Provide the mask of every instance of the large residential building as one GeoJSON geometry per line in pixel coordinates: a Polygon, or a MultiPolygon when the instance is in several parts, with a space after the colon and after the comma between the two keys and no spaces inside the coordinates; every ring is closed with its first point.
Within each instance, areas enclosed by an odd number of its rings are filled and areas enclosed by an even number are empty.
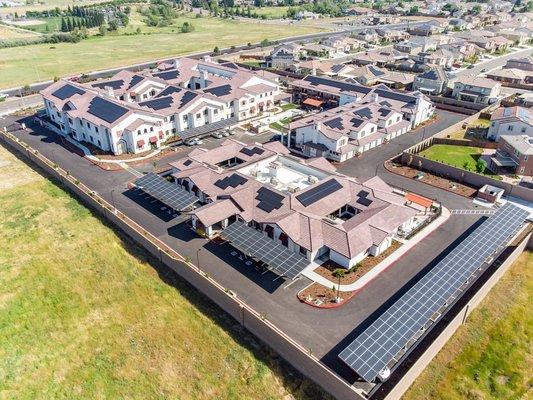
{"type": "Polygon", "coordinates": [[[438,67],[427,71],[415,77],[412,88],[426,94],[432,95],[436,95],[441,94],[446,90],[448,83],[448,79],[445,72],[442,68],[438,67]]]}
{"type": "Polygon", "coordinates": [[[413,128],[432,117],[435,111],[435,106],[426,96],[419,92],[408,92],[393,90],[384,85],[379,85],[372,87],[368,87],[360,84],[309,75],[302,79],[291,82],[290,86],[293,90],[293,97],[295,101],[304,101],[309,98],[318,100],[322,107],[327,109],[344,105],[350,103],[365,103],[377,100],[382,106],[392,108],[402,113],[402,118],[409,122],[410,127],[413,128]]]}
{"type": "Polygon", "coordinates": [[[83,84],[62,80],[51,85],[42,91],[46,111],[49,118],[63,132],[76,140],[89,143],[113,154],[138,153],[160,147],[165,140],[175,135],[184,138],[226,126],[255,116],[272,107],[279,93],[278,83],[250,71],[220,65],[213,62],[182,58],[167,66],[165,70],[152,73],[134,73],[124,70],[109,79],[83,84]]]}
{"type": "Polygon", "coordinates": [[[452,95],[455,99],[476,103],[487,104],[491,104],[497,101],[501,91],[501,84],[490,79],[480,77],[464,76],[459,78],[455,81],[452,95]]]}
{"type": "Polygon", "coordinates": [[[527,135],[533,138],[533,117],[531,112],[529,109],[517,106],[507,108],[503,107],[498,108],[491,116],[491,124],[488,131],[487,138],[498,142],[501,135],[527,135]]]}
{"type": "Polygon", "coordinates": [[[533,176],[533,137],[526,135],[501,135],[498,148],[494,156],[491,157],[490,164],[490,169],[498,173],[503,173],[508,172],[514,174],[526,176],[533,176]]]}
{"type": "Polygon", "coordinates": [[[196,149],[185,158],[171,164],[173,168],[172,176],[176,184],[197,196],[203,205],[190,212],[192,228],[211,237],[219,233],[224,237],[224,230],[236,222],[255,229],[272,240],[272,246],[280,245],[311,262],[321,263],[329,259],[346,268],[350,268],[369,255],[375,256],[380,254],[390,246],[392,239],[399,231],[408,232],[413,228],[415,215],[420,211],[411,207],[403,196],[394,193],[391,187],[377,177],[359,181],[337,173],[332,165],[323,158],[316,158],[305,160],[289,155],[287,149],[278,142],[248,145],[234,140],[227,140],[214,150],[196,149]]]}

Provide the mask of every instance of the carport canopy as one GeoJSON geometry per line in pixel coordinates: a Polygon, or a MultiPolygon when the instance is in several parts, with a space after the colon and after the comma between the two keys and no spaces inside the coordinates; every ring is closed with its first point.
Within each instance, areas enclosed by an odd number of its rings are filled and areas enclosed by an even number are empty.
{"type": "Polygon", "coordinates": [[[182,211],[192,206],[199,200],[198,197],[177,185],[170,182],[161,176],[154,173],[148,173],[135,181],[135,185],[143,191],[167,206],[177,211],[182,211]]]}
{"type": "Polygon", "coordinates": [[[309,261],[300,255],[294,253],[284,246],[275,242],[260,231],[248,226],[244,222],[236,221],[221,231],[221,236],[225,239],[231,242],[234,247],[246,254],[261,261],[267,265],[269,269],[278,275],[293,279],[297,277],[309,264],[309,261]]]}
{"type": "Polygon", "coordinates": [[[316,99],[310,98],[306,98],[303,102],[304,105],[308,105],[309,106],[318,108],[319,106],[320,108],[323,103],[323,101],[316,99]]]}

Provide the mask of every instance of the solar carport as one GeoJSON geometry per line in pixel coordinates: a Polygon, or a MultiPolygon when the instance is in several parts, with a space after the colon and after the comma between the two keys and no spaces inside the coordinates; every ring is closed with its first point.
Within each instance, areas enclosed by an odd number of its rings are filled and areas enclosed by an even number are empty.
{"type": "Polygon", "coordinates": [[[240,221],[236,221],[221,231],[221,236],[225,239],[231,242],[233,246],[247,255],[259,260],[267,265],[269,269],[278,275],[293,279],[297,277],[309,263],[307,259],[294,253],[281,244],[275,242],[260,231],[248,226],[244,223],[240,221]]]}
{"type": "Polygon", "coordinates": [[[135,184],[138,188],[167,206],[177,211],[181,211],[190,208],[199,200],[198,197],[182,188],[170,182],[164,178],[154,173],[148,173],[135,181],[135,184]]]}
{"type": "Polygon", "coordinates": [[[472,283],[481,275],[481,271],[492,262],[492,258],[504,249],[510,239],[518,233],[529,213],[521,208],[508,203],[478,227],[413,286],[339,354],[339,358],[367,382],[372,382],[385,367],[392,367],[398,363],[407,352],[418,340],[461,294],[472,283]]]}

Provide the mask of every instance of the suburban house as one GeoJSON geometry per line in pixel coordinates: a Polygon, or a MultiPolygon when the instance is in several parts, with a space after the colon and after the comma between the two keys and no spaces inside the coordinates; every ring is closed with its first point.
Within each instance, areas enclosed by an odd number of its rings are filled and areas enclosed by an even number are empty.
{"type": "Polygon", "coordinates": [[[502,69],[496,70],[486,73],[486,77],[494,80],[509,84],[528,84],[533,82],[533,71],[525,71],[520,69],[512,68],[506,68],[502,69]]]}
{"type": "Polygon", "coordinates": [[[438,43],[435,39],[428,37],[414,37],[407,41],[394,44],[394,49],[410,55],[415,55],[421,52],[428,52],[433,51],[437,49],[438,43]]]}
{"type": "Polygon", "coordinates": [[[432,117],[435,111],[435,106],[426,96],[419,92],[414,92],[396,91],[384,85],[369,87],[356,83],[308,75],[304,79],[292,81],[289,86],[293,89],[293,95],[294,101],[299,101],[303,102],[307,99],[311,99],[318,100],[323,108],[331,108],[354,102],[366,102],[372,98],[379,98],[384,106],[392,107],[402,112],[403,118],[410,122],[412,128],[413,128],[432,117]]]}
{"type": "Polygon", "coordinates": [[[468,76],[462,76],[455,81],[452,96],[456,99],[475,103],[486,104],[491,104],[497,101],[501,91],[501,84],[490,79],[480,77],[468,76]]]}
{"type": "Polygon", "coordinates": [[[413,90],[417,90],[425,94],[433,95],[437,95],[441,94],[446,90],[448,83],[448,79],[445,72],[441,67],[437,67],[416,76],[413,83],[412,88],[413,90]]]}
{"type": "Polygon", "coordinates": [[[385,66],[389,64],[393,64],[399,60],[406,59],[407,55],[398,51],[393,49],[394,50],[380,50],[368,51],[363,54],[358,54],[354,60],[357,65],[375,65],[379,67],[385,66]]]}
{"type": "Polygon", "coordinates": [[[355,33],[354,36],[355,38],[364,42],[370,43],[373,44],[379,42],[380,38],[379,34],[373,29],[369,28],[362,30],[355,33]]]}
{"type": "Polygon", "coordinates": [[[501,107],[492,113],[491,118],[491,123],[487,135],[488,139],[498,141],[501,135],[528,135],[533,137],[533,118],[531,110],[518,106],[512,107],[501,107]]]}
{"type": "Polygon", "coordinates": [[[270,54],[265,60],[265,64],[267,68],[271,68],[285,70],[293,64],[298,60],[301,53],[300,48],[301,46],[293,44],[282,44],[275,47],[270,54]]]}
{"type": "Polygon", "coordinates": [[[428,36],[438,34],[443,32],[444,28],[438,22],[434,21],[430,21],[430,22],[418,25],[411,26],[408,31],[411,35],[420,36],[428,36]]]}
{"type": "Polygon", "coordinates": [[[307,117],[290,124],[290,132],[289,137],[284,139],[290,149],[309,157],[324,157],[338,162],[342,162],[403,134],[411,129],[411,123],[404,119],[402,110],[395,107],[384,99],[380,100],[379,95],[373,95],[365,103],[351,103],[316,114],[307,117]]]}
{"type": "Polygon", "coordinates": [[[430,52],[421,52],[418,54],[410,57],[417,62],[433,66],[439,66],[448,69],[450,69],[455,61],[456,60],[454,55],[451,51],[444,49],[440,49],[430,52]]]}
{"type": "Polygon", "coordinates": [[[278,84],[253,72],[233,68],[206,61],[184,58],[175,61],[174,68],[150,73],[134,73],[121,71],[111,78],[87,84],[82,84],[64,80],[56,82],[41,91],[47,115],[60,131],[76,140],[88,143],[112,154],[137,153],[160,147],[168,138],[176,135],[183,139],[204,131],[208,132],[250,118],[272,107],[279,93],[278,84]]]}
{"type": "MultiPolygon", "coordinates": [[[[414,227],[414,218],[420,211],[409,205],[405,197],[397,194],[378,177],[358,181],[336,172],[334,167],[323,158],[316,158],[305,160],[289,155],[287,149],[278,142],[248,145],[234,140],[227,140],[214,150],[196,149],[186,157],[173,163],[171,176],[176,185],[196,195],[202,205],[190,212],[192,228],[197,232],[210,237],[218,235],[224,236],[224,231],[236,223],[240,232],[260,233],[273,242],[272,246],[281,246],[310,263],[321,263],[330,259],[344,268],[350,268],[366,257],[379,255],[391,245],[392,239],[397,233],[408,232],[414,227]]],[[[238,248],[239,243],[231,243],[238,248]]]]}
{"type": "Polygon", "coordinates": [[[507,61],[503,68],[506,69],[518,69],[520,70],[533,72],[533,59],[530,57],[526,57],[524,58],[515,58],[507,60],[507,61]]]}
{"type": "Polygon", "coordinates": [[[508,173],[526,176],[533,176],[533,137],[530,135],[500,135],[497,152],[491,157],[489,168],[497,173],[508,173]]]}

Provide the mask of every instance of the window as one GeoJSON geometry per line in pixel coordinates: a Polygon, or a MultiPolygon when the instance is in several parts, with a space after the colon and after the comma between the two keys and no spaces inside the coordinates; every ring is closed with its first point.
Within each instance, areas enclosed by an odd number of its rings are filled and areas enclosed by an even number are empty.
{"type": "Polygon", "coordinates": [[[97,134],[99,131],[98,127],[95,126],[95,130],[97,134]]]}
{"type": "Polygon", "coordinates": [[[208,114],[208,109],[206,108],[203,113],[204,113],[205,116],[209,115],[208,114]]]}
{"type": "Polygon", "coordinates": [[[174,115],[173,115],[171,116],[170,117],[170,121],[174,121],[175,117],[174,119],[174,115]]]}
{"type": "Polygon", "coordinates": [[[176,133],[176,128],[172,128],[172,133],[176,133]]]}
{"type": "Polygon", "coordinates": [[[152,127],[150,127],[150,132],[153,132],[154,128],[152,127]]]}
{"type": "Polygon", "coordinates": [[[508,131],[513,131],[513,126],[511,125],[508,126],[508,131]]]}
{"type": "Polygon", "coordinates": [[[525,133],[526,132],[526,128],[524,127],[521,128],[521,133],[525,133]]]}
{"type": "Polygon", "coordinates": [[[218,114],[218,110],[216,109],[214,109],[213,112],[214,115],[217,115],[218,114]]]}
{"type": "Polygon", "coordinates": [[[201,113],[197,113],[196,116],[197,120],[198,119],[201,117],[201,113]]]}
{"type": "Polygon", "coordinates": [[[138,130],[137,133],[139,135],[141,135],[142,134],[141,130],[138,130]]]}
{"type": "Polygon", "coordinates": [[[98,142],[98,146],[101,147],[101,141],[100,140],[96,141],[98,142]]]}
{"type": "Polygon", "coordinates": [[[187,115],[183,115],[182,120],[184,121],[182,122],[187,122],[188,118],[188,116],[187,115]]]}

